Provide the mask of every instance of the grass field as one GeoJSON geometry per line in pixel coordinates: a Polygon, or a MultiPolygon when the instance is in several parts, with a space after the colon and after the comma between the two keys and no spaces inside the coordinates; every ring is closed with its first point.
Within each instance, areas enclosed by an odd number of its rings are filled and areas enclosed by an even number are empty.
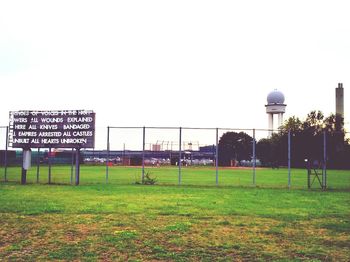
{"type": "MultiPolygon", "coordinates": [[[[181,185],[195,185],[216,186],[216,177],[215,168],[211,167],[203,168],[205,167],[183,167],[181,175],[181,185]]],[[[253,170],[250,168],[233,168],[220,168],[218,180],[220,186],[238,186],[249,187],[253,186],[253,170]]],[[[256,171],[256,186],[260,187],[277,188],[288,188],[288,171],[286,168],[272,169],[257,168],[256,171]]],[[[109,168],[108,183],[112,184],[127,185],[134,184],[141,181],[141,167],[121,167],[113,166],[109,168]]],[[[178,167],[164,167],[156,168],[146,167],[144,171],[156,179],[158,185],[178,185],[179,181],[178,171],[178,167]]],[[[80,182],[85,185],[102,184],[106,184],[106,167],[102,165],[100,166],[89,166],[81,165],[81,171],[80,182]]],[[[350,189],[350,170],[346,171],[342,170],[327,170],[327,182],[329,190],[336,189],[350,189]]],[[[51,182],[58,184],[70,184],[71,180],[71,167],[62,165],[52,166],[51,173],[51,182]]],[[[307,188],[307,171],[304,169],[292,169],[291,174],[291,188],[298,189],[303,189],[307,188]]],[[[20,182],[21,169],[17,166],[8,168],[7,180],[11,182],[20,182]]],[[[48,167],[43,165],[40,169],[39,182],[43,184],[48,183],[48,167]]],[[[28,172],[27,179],[28,183],[36,183],[37,179],[37,170],[34,165],[28,172]]],[[[316,179],[312,188],[321,188],[316,179]]],[[[0,177],[0,181],[4,181],[4,177],[0,177]]],[[[0,168],[0,174],[5,173],[0,168]]]]}
{"type": "MultiPolygon", "coordinates": [[[[91,167],[83,166],[81,170],[81,186],[76,187],[63,184],[70,183],[70,166],[55,166],[52,170],[52,182],[61,184],[47,185],[47,167],[41,169],[40,184],[30,184],[23,186],[13,182],[0,183],[0,260],[77,260],[94,261],[98,260],[135,261],[172,261],[283,260],[350,261],[350,171],[328,171],[329,190],[323,191],[318,189],[306,190],[306,170],[292,170],[292,190],[287,189],[287,173],[286,169],[272,170],[257,170],[257,187],[252,187],[252,170],[220,170],[219,182],[220,186],[215,187],[215,169],[189,168],[183,170],[182,185],[178,186],[177,168],[146,169],[157,179],[157,184],[152,186],[134,184],[140,180],[140,169],[111,167],[109,177],[109,184],[105,184],[105,167],[91,167]]],[[[19,181],[19,169],[10,168],[8,174],[9,181],[19,181]]],[[[36,182],[36,170],[32,168],[28,176],[28,182],[36,182]]]]}

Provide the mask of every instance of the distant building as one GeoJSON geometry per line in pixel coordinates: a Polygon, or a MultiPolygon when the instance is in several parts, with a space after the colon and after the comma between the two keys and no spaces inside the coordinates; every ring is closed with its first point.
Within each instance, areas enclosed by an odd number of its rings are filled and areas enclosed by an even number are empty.
{"type": "MultiPolygon", "coordinates": [[[[335,89],[336,101],[336,115],[342,117],[340,118],[344,119],[344,92],[343,85],[342,83],[338,83],[338,87],[335,89]]],[[[343,126],[339,126],[338,125],[337,130],[341,130],[343,126]]]]}
{"type": "Polygon", "coordinates": [[[152,151],[161,151],[161,145],[159,144],[152,144],[152,151]]]}
{"type": "Polygon", "coordinates": [[[211,152],[216,152],[216,146],[214,145],[206,145],[208,146],[203,146],[199,147],[199,152],[209,152],[213,153],[211,152]]]}

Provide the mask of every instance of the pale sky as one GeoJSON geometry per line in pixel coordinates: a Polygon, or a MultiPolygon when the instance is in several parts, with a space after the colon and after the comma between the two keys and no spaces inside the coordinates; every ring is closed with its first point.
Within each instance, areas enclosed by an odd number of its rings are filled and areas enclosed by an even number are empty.
{"type": "Polygon", "coordinates": [[[265,112],[266,96],[273,88],[284,92],[287,106],[284,118],[295,115],[303,119],[313,109],[321,110],[327,115],[335,111],[335,89],[339,82],[343,82],[345,97],[345,122],[349,132],[350,75],[350,1],[295,0],[195,1],[191,0],[161,1],[63,1],[32,1],[0,0],[0,125],[8,125],[8,112],[12,110],[90,109],[96,112],[98,134],[96,147],[104,146],[106,126],[177,126],[200,127],[267,128],[267,116],[265,112]]]}

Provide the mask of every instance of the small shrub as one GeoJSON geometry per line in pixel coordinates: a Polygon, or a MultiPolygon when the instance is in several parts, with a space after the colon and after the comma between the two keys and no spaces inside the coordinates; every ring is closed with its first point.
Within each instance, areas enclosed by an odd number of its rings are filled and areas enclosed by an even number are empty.
{"type": "Polygon", "coordinates": [[[144,178],[144,180],[140,182],[135,176],[135,184],[140,185],[140,184],[147,185],[152,185],[156,184],[157,181],[156,177],[151,177],[151,173],[150,172],[146,172],[144,178]]]}

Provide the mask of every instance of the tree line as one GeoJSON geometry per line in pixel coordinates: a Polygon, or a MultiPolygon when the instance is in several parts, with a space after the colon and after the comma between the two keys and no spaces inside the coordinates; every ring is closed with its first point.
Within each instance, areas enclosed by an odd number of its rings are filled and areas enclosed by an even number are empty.
{"type": "MultiPolygon", "coordinates": [[[[280,128],[278,132],[272,134],[271,137],[260,139],[256,144],[256,156],[260,161],[263,166],[287,166],[288,162],[288,134],[290,131],[291,137],[291,163],[292,167],[305,167],[307,161],[313,163],[322,163],[323,159],[324,145],[324,133],[326,133],[327,168],[350,169],[350,148],[349,139],[346,137],[342,117],[338,115],[332,114],[327,117],[320,111],[315,111],[310,112],[304,121],[295,116],[288,118],[280,128]]],[[[230,166],[233,161],[251,160],[253,155],[252,151],[253,137],[243,132],[227,132],[220,138],[219,145],[219,166],[230,166]]]]}

